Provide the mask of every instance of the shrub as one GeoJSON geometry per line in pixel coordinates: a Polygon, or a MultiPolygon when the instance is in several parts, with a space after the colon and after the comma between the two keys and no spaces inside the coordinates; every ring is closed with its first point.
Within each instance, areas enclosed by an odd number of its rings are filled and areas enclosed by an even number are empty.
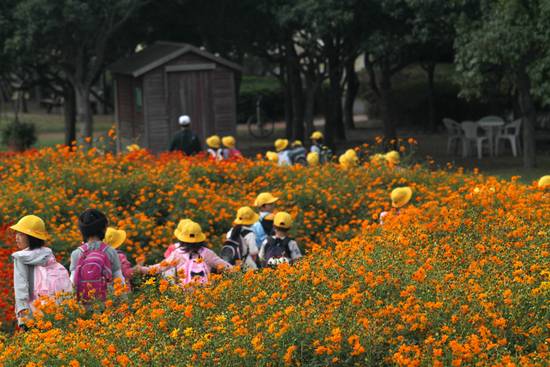
{"type": "Polygon", "coordinates": [[[20,122],[16,120],[14,120],[2,129],[2,143],[12,149],[17,151],[21,151],[25,150],[29,148],[36,142],[37,138],[36,136],[35,125],[31,123],[20,122]]]}
{"type": "Polygon", "coordinates": [[[256,102],[259,95],[263,96],[261,105],[264,112],[272,119],[277,119],[284,116],[284,97],[282,88],[279,82],[275,77],[243,76],[240,87],[237,111],[237,118],[239,123],[245,123],[250,116],[256,114],[256,102]]]}

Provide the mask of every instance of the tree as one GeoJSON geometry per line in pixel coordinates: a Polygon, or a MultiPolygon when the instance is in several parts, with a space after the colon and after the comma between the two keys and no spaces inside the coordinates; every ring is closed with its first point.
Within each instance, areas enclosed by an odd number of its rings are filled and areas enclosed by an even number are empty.
{"type": "Polygon", "coordinates": [[[464,17],[458,24],[456,46],[456,65],[463,96],[481,98],[495,79],[508,81],[514,86],[523,118],[523,134],[524,168],[533,168],[536,164],[536,158],[534,128],[536,121],[536,99],[544,104],[550,104],[550,83],[548,79],[550,68],[550,52],[546,46],[550,41],[550,2],[543,0],[487,0],[480,3],[479,17],[464,17]]]}
{"type": "Polygon", "coordinates": [[[36,53],[48,55],[48,61],[56,65],[63,72],[63,78],[73,87],[77,114],[77,121],[83,123],[83,136],[91,140],[93,133],[93,120],[89,100],[91,88],[103,71],[109,56],[109,46],[115,35],[147,0],[22,0],[15,5],[14,20],[18,26],[11,42],[22,52],[32,55],[36,53]]]}

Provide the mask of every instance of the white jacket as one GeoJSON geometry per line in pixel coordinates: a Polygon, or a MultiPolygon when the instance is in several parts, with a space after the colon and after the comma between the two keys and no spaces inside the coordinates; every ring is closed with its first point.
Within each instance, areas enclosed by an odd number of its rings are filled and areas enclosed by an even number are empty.
{"type": "Polygon", "coordinates": [[[15,309],[16,315],[23,310],[30,310],[30,302],[33,301],[32,296],[34,288],[34,266],[42,266],[46,264],[48,260],[53,254],[52,250],[46,246],[32,250],[26,249],[15,252],[11,256],[14,263],[14,282],[15,304],[15,309]]]}

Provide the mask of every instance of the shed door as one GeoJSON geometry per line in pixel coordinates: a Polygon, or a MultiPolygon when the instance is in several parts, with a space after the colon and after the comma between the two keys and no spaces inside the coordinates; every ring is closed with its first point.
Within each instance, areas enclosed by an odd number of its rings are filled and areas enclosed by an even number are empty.
{"type": "Polygon", "coordinates": [[[213,133],[214,129],[214,121],[212,89],[212,71],[207,70],[205,71],[194,71],[172,72],[167,73],[168,77],[168,112],[170,120],[171,137],[179,129],[178,120],[179,116],[185,114],[190,116],[191,120],[191,127],[199,136],[203,145],[206,137],[213,133]]]}

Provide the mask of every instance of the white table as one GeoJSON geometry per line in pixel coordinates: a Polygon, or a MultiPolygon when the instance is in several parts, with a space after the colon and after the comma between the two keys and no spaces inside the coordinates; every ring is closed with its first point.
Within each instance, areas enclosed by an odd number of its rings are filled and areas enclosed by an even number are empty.
{"type": "Polygon", "coordinates": [[[479,121],[478,126],[484,129],[487,133],[489,143],[489,147],[490,155],[494,157],[495,138],[497,134],[499,129],[505,124],[503,120],[487,120],[483,121],[479,121]]]}

